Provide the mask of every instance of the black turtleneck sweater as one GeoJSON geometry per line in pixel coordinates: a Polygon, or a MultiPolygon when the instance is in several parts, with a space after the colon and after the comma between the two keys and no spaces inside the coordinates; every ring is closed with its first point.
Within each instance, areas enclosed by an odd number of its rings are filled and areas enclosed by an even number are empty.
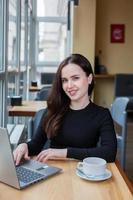
{"type": "MultiPolygon", "coordinates": [[[[67,113],[64,118],[63,124],[59,132],[56,136],[52,138],[50,144],[50,148],[67,148],[67,158],[73,158],[81,160],[87,157],[99,157],[104,158],[107,162],[111,162],[115,161],[115,159],[117,148],[117,143],[116,136],[112,119],[109,110],[105,108],[98,106],[91,102],[86,108],[79,110],[75,110],[69,109],[67,113]],[[97,145],[98,143],[99,141],[99,145],[97,145]]],[[[46,133],[44,133],[41,122],[32,140],[28,144],[29,154],[32,155],[38,154],[42,150],[45,143],[46,143],[47,139],[46,133]]]]}

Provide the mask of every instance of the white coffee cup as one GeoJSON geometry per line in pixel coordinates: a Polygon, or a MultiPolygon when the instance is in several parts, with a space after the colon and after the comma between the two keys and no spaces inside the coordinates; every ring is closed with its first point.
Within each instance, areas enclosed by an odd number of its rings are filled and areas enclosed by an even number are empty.
{"type": "Polygon", "coordinates": [[[88,157],[84,159],[83,158],[83,162],[79,162],[77,166],[78,169],[82,171],[82,172],[88,176],[99,176],[105,174],[106,170],[106,164],[107,164],[106,160],[102,159],[103,158],[93,157],[88,157]]]}

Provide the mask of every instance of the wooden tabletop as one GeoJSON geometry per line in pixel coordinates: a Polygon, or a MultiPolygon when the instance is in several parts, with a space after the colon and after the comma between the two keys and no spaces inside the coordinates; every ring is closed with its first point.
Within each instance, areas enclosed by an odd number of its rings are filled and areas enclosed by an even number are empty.
{"type": "Polygon", "coordinates": [[[30,92],[36,92],[40,91],[42,87],[40,86],[30,86],[29,89],[30,92]]]}
{"type": "Polygon", "coordinates": [[[45,84],[45,85],[34,86],[30,86],[29,89],[30,92],[36,92],[40,91],[43,87],[51,87],[53,85],[49,84],[45,84]]]}
{"type": "Polygon", "coordinates": [[[46,101],[23,101],[21,106],[9,106],[8,109],[9,116],[34,116],[37,111],[43,108],[46,108],[47,106],[47,105],[46,101]]]}
{"type": "Polygon", "coordinates": [[[20,191],[4,184],[0,183],[0,200],[8,200],[11,198],[14,200],[38,200],[36,199],[43,200],[98,200],[133,200],[133,196],[120,172],[115,163],[110,163],[107,167],[112,173],[113,174],[111,178],[107,180],[103,181],[89,181],[82,179],[76,175],[76,169],[77,161],[50,161],[49,163],[52,165],[60,167],[63,169],[63,172],[45,180],[28,187],[28,188],[24,189],[20,191]]]}

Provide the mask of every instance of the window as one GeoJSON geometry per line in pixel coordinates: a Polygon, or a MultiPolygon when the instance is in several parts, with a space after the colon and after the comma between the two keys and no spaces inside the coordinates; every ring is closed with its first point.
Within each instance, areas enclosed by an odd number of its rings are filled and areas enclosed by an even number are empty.
{"type": "Polygon", "coordinates": [[[10,64],[10,68],[15,68],[16,59],[17,41],[16,43],[17,39],[16,36],[17,38],[16,30],[17,32],[17,12],[16,14],[17,8],[17,4],[16,0],[10,0],[9,3],[9,24],[8,37],[9,35],[8,44],[8,59],[10,64]]]}
{"type": "Polygon", "coordinates": [[[41,78],[41,73],[55,73],[57,69],[59,64],[67,55],[67,25],[67,8],[68,0],[38,0],[37,3],[37,11],[36,42],[36,54],[35,52],[36,58],[36,63],[37,81],[40,82],[41,78]]]}
{"type": "Polygon", "coordinates": [[[37,30],[38,36],[37,35],[38,41],[38,52],[37,63],[44,62],[60,62],[65,56],[65,51],[66,33],[66,24],[59,22],[39,22],[38,31],[37,30]]]}

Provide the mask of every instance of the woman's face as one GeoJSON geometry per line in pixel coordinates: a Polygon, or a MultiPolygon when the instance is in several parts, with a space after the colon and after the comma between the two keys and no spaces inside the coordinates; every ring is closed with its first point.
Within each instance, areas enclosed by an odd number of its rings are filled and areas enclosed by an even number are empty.
{"type": "Polygon", "coordinates": [[[75,64],[68,64],[63,68],[61,73],[62,85],[64,91],[69,98],[70,98],[71,102],[75,102],[73,101],[79,102],[85,99],[89,100],[88,99],[88,87],[92,80],[92,75],[91,73],[88,77],[86,74],[79,65],[75,64]]]}

